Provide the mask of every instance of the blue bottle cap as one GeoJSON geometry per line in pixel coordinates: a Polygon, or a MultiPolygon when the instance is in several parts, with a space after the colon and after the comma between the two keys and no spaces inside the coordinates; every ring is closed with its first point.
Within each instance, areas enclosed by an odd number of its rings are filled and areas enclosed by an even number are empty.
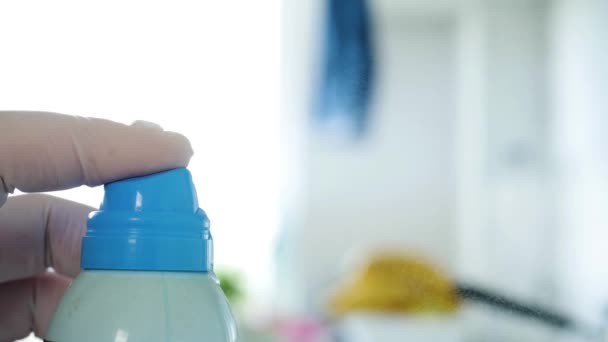
{"type": "Polygon", "coordinates": [[[100,209],[89,216],[86,233],[82,241],[81,268],[86,269],[160,271],[184,271],[205,272],[213,270],[213,247],[209,221],[204,211],[198,207],[198,200],[190,172],[185,167],[150,175],[122,180],[105,185],[105,195],[100,209]]]}

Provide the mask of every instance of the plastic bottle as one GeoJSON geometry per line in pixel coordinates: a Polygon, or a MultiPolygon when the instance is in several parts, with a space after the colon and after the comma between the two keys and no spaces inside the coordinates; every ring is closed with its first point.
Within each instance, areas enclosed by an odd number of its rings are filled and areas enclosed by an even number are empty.
{"type": "Polygon", "coordinates": [[[54,342],[192,342],[196,341],[233,342],[238,340],[236,325],[227,301],[213,272],[213,247],[207,215],[198,206],[197,196],[189,171],[181,168],[147,176],[118,181],[105,185],[105,195],[100,210],[91,214],[88,220],[86,234],[82,241],[81,273],[73,282],[64,295],[52,320],[47,339],[54,342]]]}

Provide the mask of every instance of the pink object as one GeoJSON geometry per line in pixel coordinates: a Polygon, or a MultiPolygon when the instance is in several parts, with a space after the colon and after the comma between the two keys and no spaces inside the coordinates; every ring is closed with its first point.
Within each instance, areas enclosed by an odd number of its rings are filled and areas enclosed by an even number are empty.
{"type": "Polygon", "coordinates": [[[322,323],[312,319],[302,318],[283,322],[278,328],[280,338],[279,341],[284,342],[321,342],[330,341],[327,329],[322,323]]]}

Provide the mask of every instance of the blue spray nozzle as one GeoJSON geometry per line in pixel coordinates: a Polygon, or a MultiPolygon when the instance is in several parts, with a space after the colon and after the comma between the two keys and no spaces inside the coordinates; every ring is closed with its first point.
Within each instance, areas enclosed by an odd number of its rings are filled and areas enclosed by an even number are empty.
{"type": "Polygon", "coordinates": [[[87,230],[82,242],[81,267],[87,269],[162,271],[213,271],[213,258],[212,239],[209,229],[209,221],[204,211],[198,207],[197,195],[190,172],[185,167],[145,176],[127,179],[105,184],[105,195],[100,210],[92,213],[87,221],[87,230]]]}

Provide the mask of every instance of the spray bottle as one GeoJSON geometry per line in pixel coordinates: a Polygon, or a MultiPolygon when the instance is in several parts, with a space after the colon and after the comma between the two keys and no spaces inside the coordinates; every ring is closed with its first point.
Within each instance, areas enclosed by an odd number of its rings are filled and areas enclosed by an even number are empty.
{"type": "Polygon", "coordinates": [[[204,211],[198,207],[197,195],[189,170],[180,168],[147,176],[127,179],[105,185],[105,195],[99,211],[94,212],[89,216],[86,234],[82,240],[81,273],[73,282],[64,295],[52,320],[47,341],[60,342],[192,342],[196,341],[225,342],[238,342],[236,325],[228,303],[213,272],[213,246],[209,221],[204,211]]]}

